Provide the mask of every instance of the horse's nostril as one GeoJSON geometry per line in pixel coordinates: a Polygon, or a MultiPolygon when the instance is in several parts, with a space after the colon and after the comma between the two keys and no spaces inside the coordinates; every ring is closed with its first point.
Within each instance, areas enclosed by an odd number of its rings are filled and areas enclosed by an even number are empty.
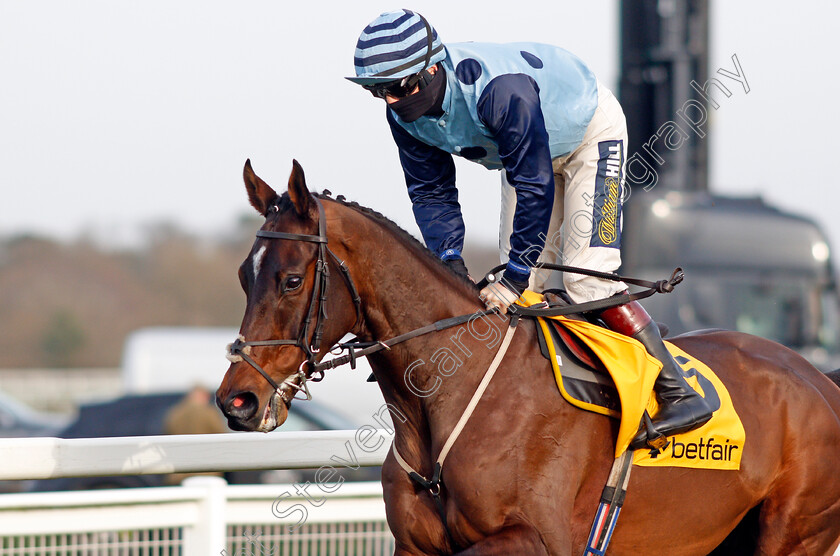
{"type": "Polygon", "coordinates": [[[229,396],[224,405],[224,412],[226,416],[235,418],[241,420],[247,420],[253,417],[257,411],[259,406],[259,401],[256,395],[251,392],[240,392],[229,396]]]}

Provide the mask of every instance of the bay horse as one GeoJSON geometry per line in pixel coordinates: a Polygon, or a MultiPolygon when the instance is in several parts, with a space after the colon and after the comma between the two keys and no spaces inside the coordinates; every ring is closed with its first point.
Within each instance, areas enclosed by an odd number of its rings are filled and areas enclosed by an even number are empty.
{"type": "MultiPolygon", "coordinates": [[[[217,402],[234,429],[268,431],[284,423],[293,392],[305,389],[305,377],[332,345],[351,332],[370,343],[394,338],[438,320],[484,310],[474,285],[451,271],[414,238],[381,215],[358,205],[309,192],[301,166],[295,160],[286,193],[280,196],[254,172],[248,160],[243,171],[248,199],[266,220],[238,274],[247,299],[238,352],[248,356],[232,362],[217,392],[217,402]]],[[[840,389],[795,352],[765,339],[729,331],[706,331],[676,337],[670,341],[715,370],[726,385],[747,433],[740,471],[638,467],[633,470],[624,506],[608,550],[613,555],[665,554],[672,556],[715,554],[828,555],[837,547],[840,534],[840,389]]],[[[574,408],[560,397],[549,363],[539,354],[535,321],[523,318],[495,375],[447,456],[441,491],[446,528],[429,493],[417,487],[390,452],[381,471],[388,524],[396,540],[396,555],[447,554],[581,554],[614,457],[617,421],[574,408]]],[[[396,451],[425,478],[432,475],[434,462],[496,353],[488,347],[489,325],[475,334],[454,335],[454,328],[424,334],[369,356],[371,368],[394,417],[396,451]],[[462,365],[435,365],[435,356],[444,346],[461,355],[462,365]]]]}

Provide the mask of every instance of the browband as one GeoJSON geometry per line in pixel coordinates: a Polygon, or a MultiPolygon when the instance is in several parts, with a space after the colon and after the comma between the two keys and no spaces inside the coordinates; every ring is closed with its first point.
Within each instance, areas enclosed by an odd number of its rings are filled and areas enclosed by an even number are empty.
{"type": "Polygon", "coordinates": [[[260,230],[256,232],[256,236],[259,237],[275,239],[287,239],[327,244],[327,238],[324,236],[291,233],[260,230]]]}

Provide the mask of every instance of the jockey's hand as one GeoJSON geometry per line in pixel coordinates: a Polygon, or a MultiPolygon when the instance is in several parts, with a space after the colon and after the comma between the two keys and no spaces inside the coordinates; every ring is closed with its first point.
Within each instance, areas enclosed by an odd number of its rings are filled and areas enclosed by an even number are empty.
{"type": "Polygon", "coordinates": [[[527,282],[522,283],[506,281],[506,283],[498,282],[489,284],[483,288],[479,294],[480,299],[484,302],[487,309],[497,308],[502,313],[506,312],[507,308],[517,300],[521,294],[528,286],[527,282]]]}
{"type": "Polygon", "coordinates": [[[463,259],[459,257],[455,258],[450,258],[443,261],[449,268],[458,274],[472,281],[473,281],[470,275],[463,259]]]}

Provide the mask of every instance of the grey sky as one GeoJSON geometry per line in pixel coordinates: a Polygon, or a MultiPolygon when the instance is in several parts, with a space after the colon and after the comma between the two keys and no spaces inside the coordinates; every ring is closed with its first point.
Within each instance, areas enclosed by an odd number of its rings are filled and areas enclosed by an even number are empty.
{"type": "MultiPolygon", "coordinates": [[[[380,211],[417,235],[394,148],[384,118],[384,104],[342,78],[352,73],[353,46],[362,27],[381,12],[402,6],[363,0],[349,2],[87,1],[0,1],[0,234],[34,232],[69,238],[87,232],[121,241],[132,238],[143,225],[168,219],[193,232],[226,230],[248,208],[241,179],[242,164],[249,156],[257,173],[282,191],[294,157],[301,161],[312,189],[328,188],[380,211]]],[[[713,190],[722,193],[762,194],[783,207],[818,218],[835,247],[840,246],[840,221],[835,216],[835,177],[824,169],[833,158],[833,137],[840,121],[832,96],[839,88],[833,38],[839,9],[834,2],[814,0],[794,3],[748,1],[713,4],[711,69],[732,69],[731,55],[737,55],[750,87],[748,95],[732,80],[732,97],[722,100],[710,120],[713,190]]],[[[618,2],[515,2],[460,3],[428,0],[406,6],[425,14],[445,42],[530,40],[561,45],[587,61],[604,83],[615,89],[618,69],[618,2]]],[[[497,174],[458,160],[459,185],[469,240],[496,242],[499,200],[497,174]]]]}

